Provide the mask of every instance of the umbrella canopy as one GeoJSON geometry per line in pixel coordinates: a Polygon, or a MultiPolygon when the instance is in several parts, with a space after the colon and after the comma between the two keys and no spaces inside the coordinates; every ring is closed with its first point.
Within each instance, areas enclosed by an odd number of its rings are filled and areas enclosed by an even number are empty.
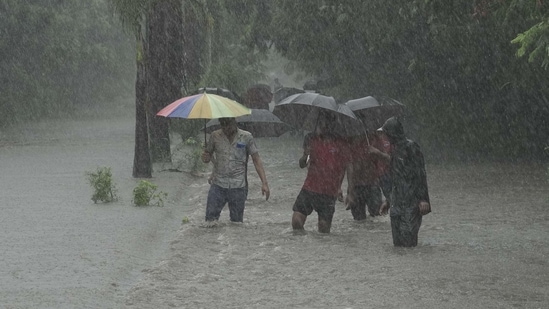
{"type": "Polygon", "coordinates": [[[205,88],[203,87],[198,89],[198,91],[194,94],[200,94],[205,92],[209,94],[213,94],[228,98],[235,101],[241,102],[238,96],[233,92],[227,89],[215,87],[207,87],[205,88]]]}
{"type": "Polygon", "coordinates": [[[342,104],[337,104],[334,98],[329,96],[325,96],[317,93],[298,93],[290,96],[275,105],[273,113],[283,121],[297,128],[311,131],[315,130],[319,117],[323,113],[334,114],[336,123],[333,127],[337,134],[346,135],[352,134],[352,130],[356,128],[356,123],[360,124],[356,117],[349,107],[342,104]]]}
{"type": "MultiPolygon", "coordinates": [[[[277,137],[291,130],[290,126],[282,121],[270,111],[263,109],[252,109],[251,114],[238,117],[236,119],[238,127],[251,133],[255,137],[277,137]]],[[[206,124],[205,132],[210,133],[221,128],[218,119],[213,119],[206,124]]]]}
{"type": "Polygon", "coordinates": [[[381,98],[378,100],[371,96],[351,100],[345,103],[363,123],[369,131],[373,131],[382,126],[385,121],[390,117],[402,115],[405,109],[405,105],[396,100],[389,98],[381,98]]]}
{"type": "Polygon", "coordinates": [[[243,100],[242,101],[245,106],[255,109],[264,109],[269,110],[269,104],[273,98],[273,94],[269,85],[263,84],[256,84],[247,88],[246,92],[243,96],[243,100]]]}
{"type": "Polygon", "coordinates": [[[280,102],[284,99],[292,95],[300,93],[304,93],[306,92],[302,89],[295,88],[289,87],[283,87],[276,89],[274,93],[274,100],[275,104],[280,102]]]}
{"type": "MultiPolygon", "coordinates": [[[[233,100],[217,95],[205,93],[201,93],[179,99],[160,110],[156,115],[165,117],[176,118],[195,119],[211,119],[229,117],[236,117],[252,113],[250,109],[233,100]]],[[[204,133],[205,142],[206,144],[206,133],[204,133]]],[[[206,120],[205,120],[204,124],[206,127],[206,120]]]]}
{"type": "Polygon", "coordinates": [[[182,98],[177,100],[165,107],[157,113],[158,116],[191,119],[209,119],[229,117],[236,117],[252,113],[250,109],[233,100],[217,95],[205,93],[194,95],[182,98]]]}

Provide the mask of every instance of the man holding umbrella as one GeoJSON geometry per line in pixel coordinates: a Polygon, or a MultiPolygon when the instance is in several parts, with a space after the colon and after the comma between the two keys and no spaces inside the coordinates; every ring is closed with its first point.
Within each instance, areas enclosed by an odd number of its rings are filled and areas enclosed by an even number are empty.
{"type": "Polygon", "coordinates": [[[256,170],[262,183],[262,193],[268,201],[270,192],[262,162],[252,134],[246,131],[238,129],[235,118],[220,118],[219,122],[222,129],[213,131],[202,155],[202,161],[205,163],[213,162],[214,166],[211,181],[211,186],[208,194],[205,220],[212,223],[218,220],[221,212],[227,202],[230,213],[230,220],[233,222],[243,222],[243,215],[248,192],[247,170],[248,156],[251,156],[256,170]],[[215,154],[215,160],[212,159],[215,154]]]}

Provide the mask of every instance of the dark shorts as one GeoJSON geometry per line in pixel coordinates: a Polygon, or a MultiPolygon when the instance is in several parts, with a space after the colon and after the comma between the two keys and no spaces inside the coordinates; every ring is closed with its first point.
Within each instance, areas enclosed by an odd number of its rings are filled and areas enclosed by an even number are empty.
{"type": "Polygon", "coordinates": [[[320,220],[321,219],[325,221],[331,222],[335,211],[335,207],[336,197],[316,193],[306,190],[302,189],[298,195],[292,209],[303,214],[307,216],[311,214],[313,210],[317,212],[320,220]]]}
{"type": "Polygon", "coordinates": [[[248,192],[248,187],[240,188],[234,188],[230,189],[221,187],[217,185],[212,184],[208,193],[205,220],[210,221],[218,220],[221,212],[225,205],[228,204],[230,215],[230,220],[234,222],[242,222],[243,218],[244,210],[248,192]]]}

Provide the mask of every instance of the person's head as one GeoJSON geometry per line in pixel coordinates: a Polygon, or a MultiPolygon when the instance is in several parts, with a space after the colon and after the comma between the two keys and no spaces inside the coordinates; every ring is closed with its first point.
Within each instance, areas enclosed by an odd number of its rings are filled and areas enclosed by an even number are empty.
{"type": "Polygon", "coordinates": [[[331,132],[332,132],[337,120],[335,116],[332,113],[328,112],[320,112],[318,118],[317,129],[317,133],[320,134],[327,134],[331,132]]]}
{"type": "Polygon", "coordinates": [[[221,128],[223,132],[226,136],[232,136],[237,130],[237,126],[236,119],[232,117],[228,117],[226,118],[220,118],[219,121],[221,128]]]}
{"type": "Polygon", "coordinates": [[[404,129],[402,124],[397,117],[392,117],[388,119],[387,119],[381,128],[382,132],[387,136],[390,142],[395,142],[406,138],[405,136],[404,129]]]}

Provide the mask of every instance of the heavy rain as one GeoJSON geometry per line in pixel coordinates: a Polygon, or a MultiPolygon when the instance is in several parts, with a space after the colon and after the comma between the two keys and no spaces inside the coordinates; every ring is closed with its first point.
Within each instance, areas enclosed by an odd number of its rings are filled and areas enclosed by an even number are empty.
{"type": "Polygon", "coordinates": [[[0,0],[0,173],[0,207],[0,308],[549,308],[549,145],[548,4],[544,1],[486,0],[427,1],[243,0],[117,0],[23,1],[0,0]],[[216,204],[214,198],[222,195],[231,200],[230,205],[216,204]],[[238,211],[241,200],[245,206],[242,218],[238,211]]]}

